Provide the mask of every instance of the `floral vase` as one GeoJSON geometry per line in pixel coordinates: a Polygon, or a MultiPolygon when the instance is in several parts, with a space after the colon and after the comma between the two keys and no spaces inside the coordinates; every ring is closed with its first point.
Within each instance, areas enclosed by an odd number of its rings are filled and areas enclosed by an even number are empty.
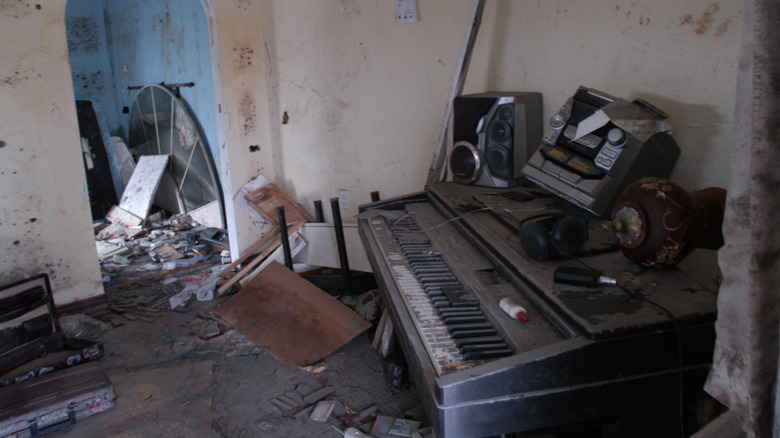
{"type": "Polygon", "coordinates": [[[641,179],[631,184],[622,192],[612,212],[610,227],[622,253],[633,261],[644,266],[662,268],[676,265],[697,248],[718,250],[723,244],[722,225],[725,206],[726,190],[718,187],[712,187],[693,192],[688,191],[677,184],[665,178],[650,177],[641,179]]]}

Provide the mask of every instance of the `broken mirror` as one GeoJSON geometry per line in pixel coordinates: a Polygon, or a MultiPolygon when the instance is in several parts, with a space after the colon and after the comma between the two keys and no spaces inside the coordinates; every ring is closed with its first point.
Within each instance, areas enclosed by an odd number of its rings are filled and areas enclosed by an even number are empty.
{"type": "Polygon", "coordinates": [[[139,92],[131,108],[130,118],[129,147],[136,160],[145,155],[169,155],[168,163],[155,196],[154,204],[173,214],[187,214],[200,223],[211,227],[224,228],[224,219],[221,196],[212,158],[196,123],[186,104],[166,87],[154,84],[143,87],[139,92]]]}

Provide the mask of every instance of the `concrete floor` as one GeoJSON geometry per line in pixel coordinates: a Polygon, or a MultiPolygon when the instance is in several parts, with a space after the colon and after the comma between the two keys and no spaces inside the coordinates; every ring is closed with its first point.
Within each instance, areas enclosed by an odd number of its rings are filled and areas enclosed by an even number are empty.
{"type": "MultiPolygon", "coordinates": [[[[289,367],[273,358],[265,349],[252,343],[240,333],[212,318],[210,311],[230,296],[204,302],[193,301],[177,312],[164,308],[158,312],[151,312],[155,298],[176,289],[176,283],[162,289],[159,280],[107,291],[110,303],[137,301],[145,312],[138,311],[134,321],[123,318],[123,325],[106,329],[97,337],[106,350],[100,363],[114,385],[118,404],[109,410],[80,421],[73,427],[48,435],[53,438],[76,437],[230,437],[339,437],[347,426],[355,426],[369,433],[377,415],[414,419],[426,423],[415,388],[389,389],[383,369],[387,364],[370,345],[371,331],[365,332],[314,366],[306,369],[289,367]],[[335,409],[326,422],[318,422],[308,418],[318,399],[336,400],[335,409]]],[[[94,316],[108,319],[105,312],[94,316]]]]}

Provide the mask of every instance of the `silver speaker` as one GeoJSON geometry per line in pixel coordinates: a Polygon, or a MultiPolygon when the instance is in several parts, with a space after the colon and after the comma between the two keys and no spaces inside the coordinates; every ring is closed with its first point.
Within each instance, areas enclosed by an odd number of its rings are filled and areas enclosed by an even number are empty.
{"type": "Polygon", "coordinates": [[[449,165],[454,180],[461,183],[492,187],[510,187],[521,177],[520,171],[541,140],[542,132],[542,93],[532,92],[495,92],[459,96],[454,100],[453,117],[453,136],[455,141],[450,154],[449,165]]]}

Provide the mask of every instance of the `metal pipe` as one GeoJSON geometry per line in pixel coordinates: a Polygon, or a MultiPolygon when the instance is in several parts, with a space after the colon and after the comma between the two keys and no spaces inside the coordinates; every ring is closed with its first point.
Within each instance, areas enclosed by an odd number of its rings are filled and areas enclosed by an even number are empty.
{"type": "Polygon", "coordinates": [[[325,222],[323,210],[322,205],[322,201],[316,200],[318,201],[314,201],[315,213],[316,222],[320,223],[324,223],[325,222]]]}
{"type": "Polygon", "coordinates": [[[284,259],[286,267],[291,270],[293,269],[293,265],[288,234],[285,213],[283,206],[278,206],[277,210],[279,225],[284,255],[284,259]]]}
{"type": "Polygon", "coordinates": [[[339,206],[339,198],[335,197],[330,199],[332,211],[334,228],[336,235],[337,246],[341,267],[344,284],[345,294],[350,296],[352,291],[351,284],[351,279],[344,235],[339,206]]]}
{"type": "MultiPolygon", "coordinates": [[[[164,83],[156,84],[167,88],[193,87],[195,86],[195,82],[180,83],[170,84],[166,84],[163,82],[164,83]]],[[[147,86],[148,85],[140,85],[136,86],[128,86],[127,89],[130,90],[134,90],[141,89],[147,86]]]]}

